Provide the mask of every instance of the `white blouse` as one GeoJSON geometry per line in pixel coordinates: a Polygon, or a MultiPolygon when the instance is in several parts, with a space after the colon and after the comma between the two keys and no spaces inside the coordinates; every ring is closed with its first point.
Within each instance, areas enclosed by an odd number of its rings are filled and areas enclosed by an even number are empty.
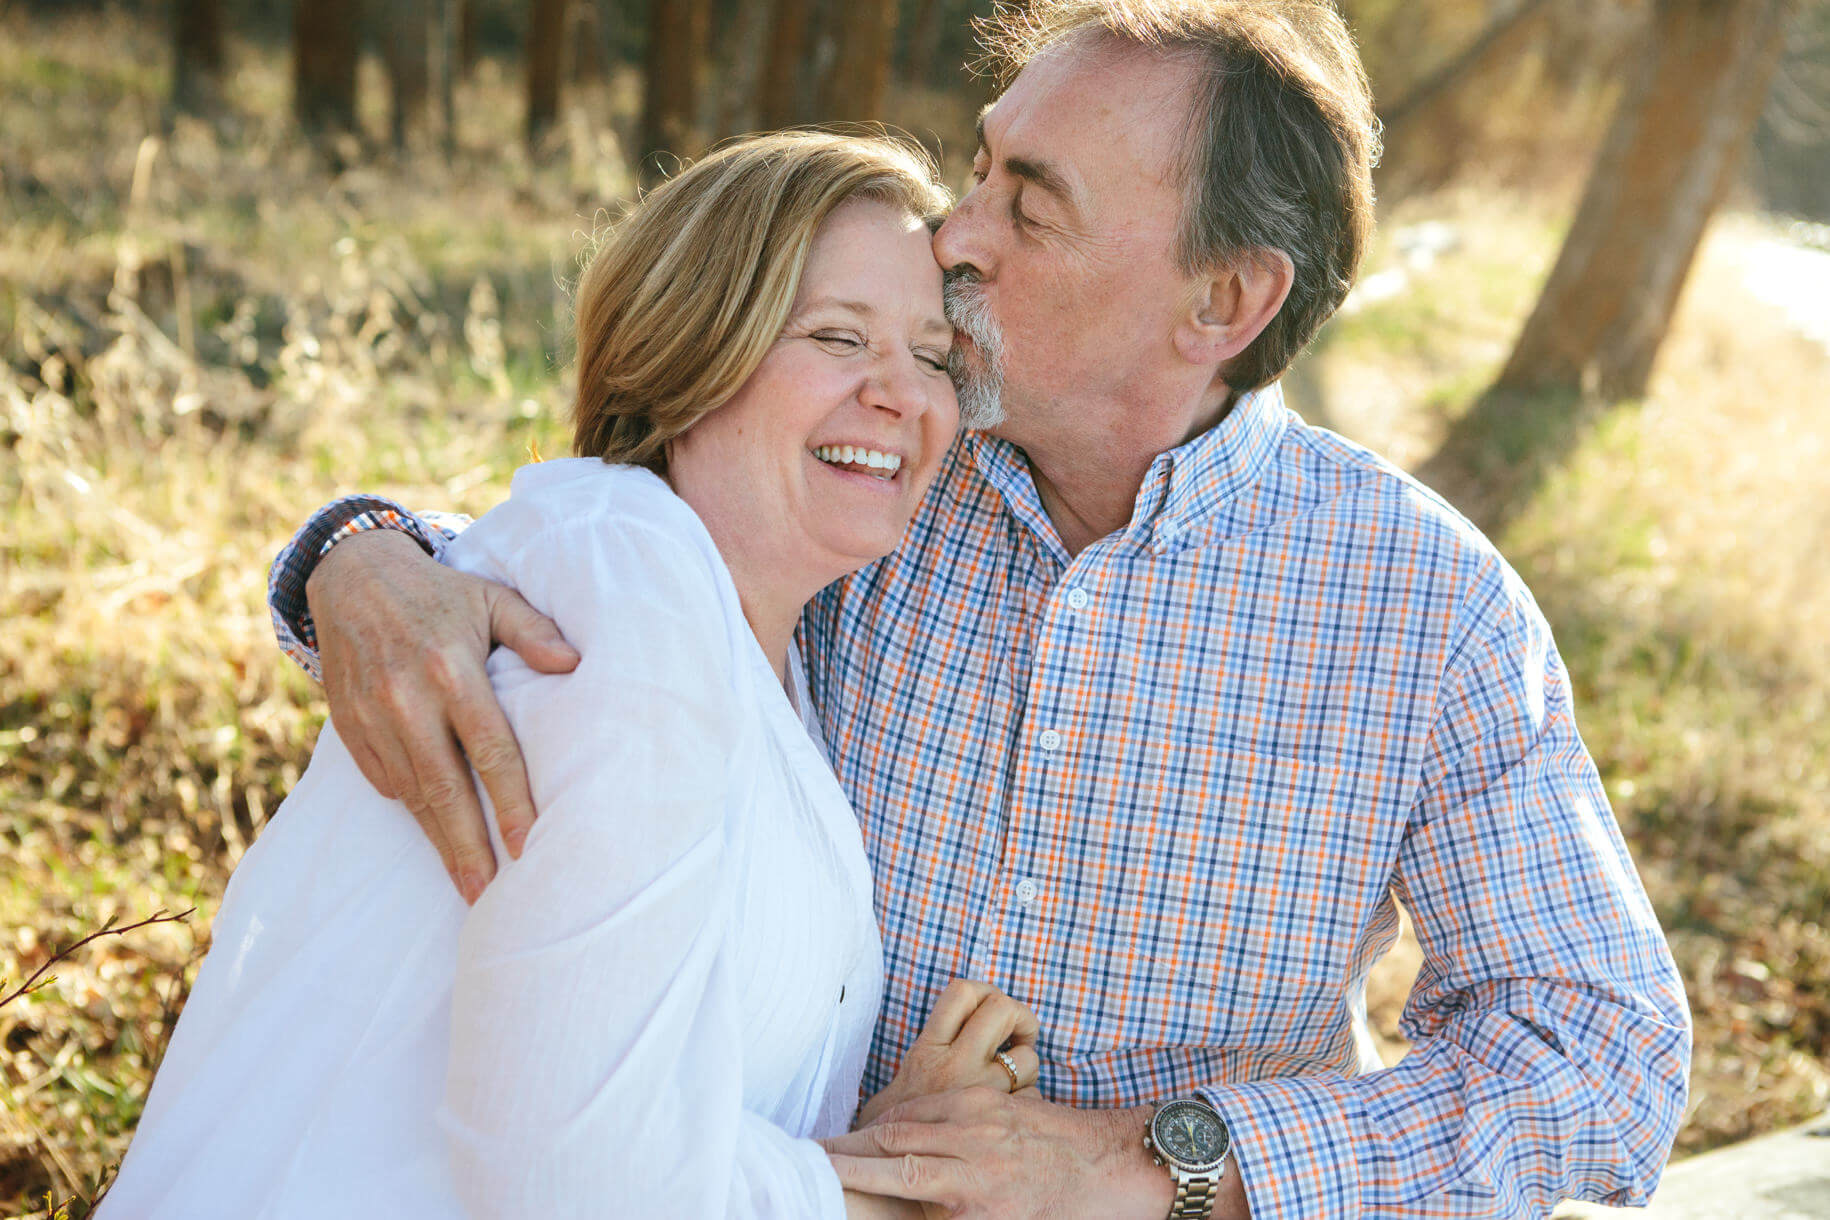
{"type": "MultiPolygon", "coordinates": [[[[102,1217],[274,1218],[385,1214],[425,1217],[843,1217],[842,1191],[815,1138],[849,1127],[883,980],[869,875],[856,821],[817,744],[811,715],[797,715],[748,629],[727,571],[697,516],[650,472],[571,458],[518,471],[509,500],[474,524],[452,548],[453,566],[511,585],[558,624],[584,658],[572,675],[541,675],[498,648],[488,670],[525,755],[539,816],[519,861],[509,861],[490,817],[500,873],[468,911],[409,813],[370,788],[328,723],[306,774],[232,877],[201,969],[102,1217]]],[[[790,661],[800,708],[809,708],[797,656],[790,661]]]]}

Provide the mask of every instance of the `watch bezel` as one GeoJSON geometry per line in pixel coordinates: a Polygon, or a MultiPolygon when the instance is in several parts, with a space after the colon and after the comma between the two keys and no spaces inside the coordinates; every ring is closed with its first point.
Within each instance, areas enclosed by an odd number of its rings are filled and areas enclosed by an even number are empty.
{"type": "Polygon", "coordinates": [[[1152,1117],[1149,1127],[1152,1152],[1185,1173],[1200,1174],[1217,1170],[1225,1164],[1231,1152],[1231,1132],[1225,1121],[1212,1107],[1197,1099],[1179,1098],[1161,1105],[1152,1117]],[[1167,1148],[1158,1135],[1158,1125],[1166,1116],[1181,1108],[1197,1110],[1219,1127],[1222,1143],[1218,1154],[1210,1160],[1199,1162],[1186,1161],[1167,1148]]]}

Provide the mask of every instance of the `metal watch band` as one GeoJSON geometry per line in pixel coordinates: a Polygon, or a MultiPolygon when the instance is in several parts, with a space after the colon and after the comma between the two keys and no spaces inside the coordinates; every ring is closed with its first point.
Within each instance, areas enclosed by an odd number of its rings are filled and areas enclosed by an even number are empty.
{"type": "Polygon", "coordinates": [[[1209,1220],[1222,1171],[1213,1175],[1176,1175],[1177,1192],[1167,1220],[1209,1220]]]}

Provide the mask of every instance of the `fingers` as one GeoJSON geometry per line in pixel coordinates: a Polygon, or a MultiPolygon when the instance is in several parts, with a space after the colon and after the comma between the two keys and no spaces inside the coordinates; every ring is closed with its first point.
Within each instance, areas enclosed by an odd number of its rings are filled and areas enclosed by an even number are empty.
{"type": "Polygon", "coordinates": [[[986,982],[964,979],[956,979],[949,983],[935,1003],[927,1021],[916,1040],[947,1045],[955,1041],[964,1025],[986,996],[994,993],[996,989],[986,982]]]}
{"type": "MultiPolygon", "coordinates": [[[[462,689],[453,689],[449,696],[452,728],[465,758],[478,774],[494,808],[501,834],[510,857],[518,859],[536,815],[524,760],[514,733],[483,670],[478,666],[462,689]]],[[[463,820],[470,807],[437,810],[447,820],[463,820]]],[[[482,827],[480,806],[476,825],[482,827]]]]}
{"type": "Polygon", "coordinates": [[[955,1045],[989,1060],[993,1053],[1009,1043],[1033,1047],[1039,1036],[1039,1021],[1031,1009],[996,989],[987,988],[989,992],[968,1017],[954,1041],[955,1045]]]}
{"type": "Polygon", "coordinates": [[[1033,1090],[1039,1078],[1040,1059],[1033,1044],[1020,1043],[1012,1045],[1002,1053],[1016,1072],[1016,1080],[1012,1082],[1010,1074],[994,1056],[992,1064],[985,1073],[984,1080],[988,1087],[998,1088],[1013,1094],[1033,1090]]]}
{"type": "Polygon", "coordinates": [[[533,669],[547,673],[566,673],[575,668],[581,656],[564,638],[553,621],[535,610],[513,590],[496,586],[490,596],[490,638],[511,650],[533,669]]]}
{"type": "Polygon", "coordinates": [[[400,795],[403,802],[439,848],[443,865],[467,903],[474,903],[496,871],[481,807],[467,765],[455,739],[440,719],[417,725],[405,739],[413,776],[412,787],[400,795]]]}
{"type": "Polygon", "coordinates": [[[989,1109],[980,1103],[983,1099],[1000,1100],[988,1091],[979,1091],[976,1098],[969,1091],[920,1099],[896,1106],[885,1122],[819,1141],[829,1154],[837,1153],[861,1157],[893,1157],[907,1155],[964,1157],[991,1134],[983,1121],[989,1109]]]}
{"type": "Polygon", "coordinates": [[[960,1194],[957,1182],[961,1168],[959,1162],[941,1158],[910,1155],[899,1157],[863,1156],[829,1152],[829,1159],[844,1189],[873,1195],[945,1204],[960,1194]]]}

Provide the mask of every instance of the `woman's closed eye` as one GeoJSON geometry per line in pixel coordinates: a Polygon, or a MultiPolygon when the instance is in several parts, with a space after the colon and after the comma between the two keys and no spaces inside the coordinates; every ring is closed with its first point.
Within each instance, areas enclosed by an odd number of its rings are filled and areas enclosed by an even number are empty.
{"type": "Polygon", "coordinates": [[[837,351],[850,351],[864,348],[868,345],[862,336],[849,332],[824,330],[812,333],[811,338],[837,351]]]}
{"type": "Polygon", "coordinates": [[[927,348],[917,350],[915,354],[918,360],[932,371],[944,374],[948,371],[950,351],[927,348]]]}

